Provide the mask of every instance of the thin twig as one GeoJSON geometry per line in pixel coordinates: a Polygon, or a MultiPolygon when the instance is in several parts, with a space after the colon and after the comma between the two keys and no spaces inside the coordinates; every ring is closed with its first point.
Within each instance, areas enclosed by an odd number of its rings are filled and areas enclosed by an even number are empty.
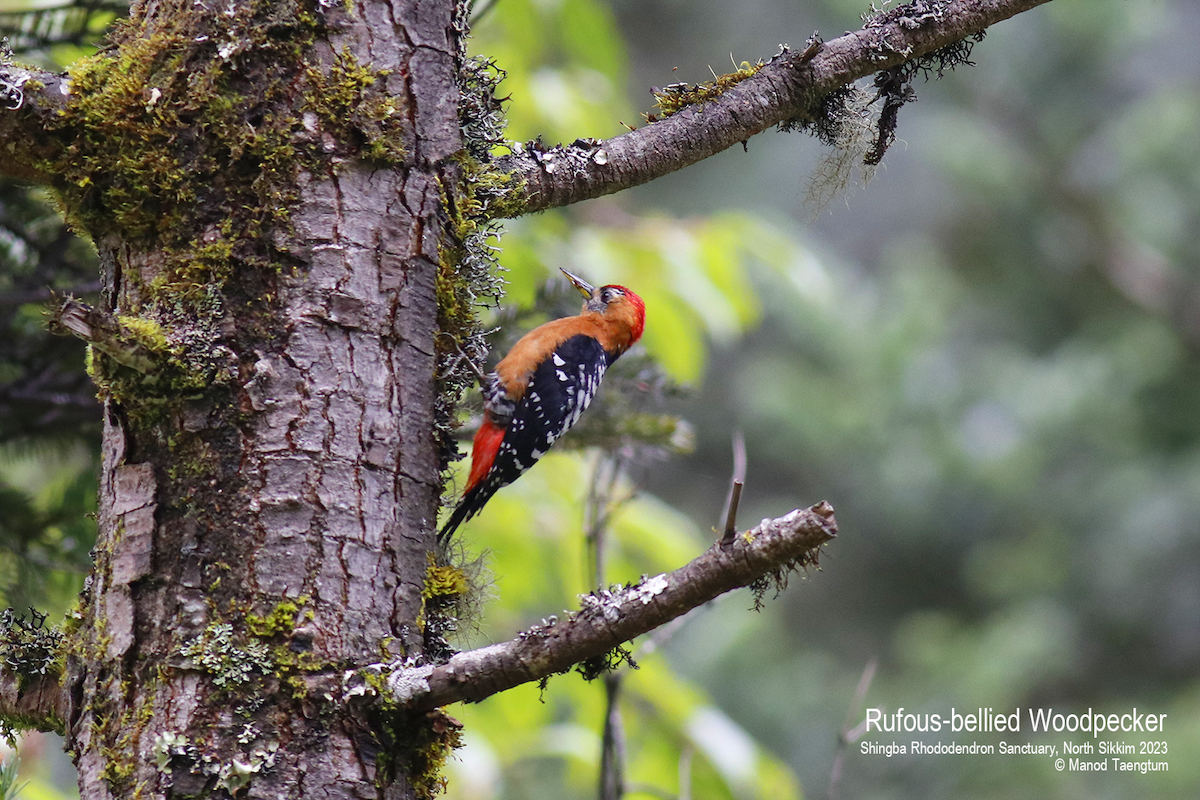
{"type": "Polygon", "coordinates": [[[878,659],[872,659],[865,667],[859,681],[854,695],[847,709],[847,714],[839,737],[838,750],[832,767],[828,795],[828,800],[836,800],[842,777],[845,757],[848,746],[859,739],[865,730],[865,722],[855,724],[855,720],[860,719],[863,704],[878,665],[878,659]]]}
{"type": "Polygon", "coordinates": [[[740,429],[734,432],[733,439],[733,474],[731,490],[727,501],[725,517],[725,525],[722,540],[722,545],[727,546],[731,543],[736,532],[736,518],[742,490],[745,480],[747,456],[744,435],[740,429]]]}
{"type": "Polygon", "coordinates": [[[681,750],[679,760],[679,791],[678,800],[690,800],[691,796],[691,784],[692,772],[691,768],[694,750],[690,743],[685,743],[681,750]]]}
{"type": "Polygon", "coordinates": [[[498,5],[499,0],[494,0],[486,1],[480,2],[473,3],[470,12],[470,24],[472,28],[476,27],[484,17],[498,5]]]}
{"type": "Polygon", "coordinates": [[[587,542],[591,569],[589,579],[593,588],[598,590],[606,586],[605,574],[606,532],[613,513],[634,496],[632,492],[624,497],[614,500],[617,481],[623,469],[624,459],[610,453],[601,453],[594,468],[584,509],[585,538],[587,542]]]}
{"type": "MultiPolygon", "coordinates": [[[[592,474],[585,510],[585,534],[592,565],[594,591],[601,591],[606,585],[605,556],[609,523],[616,508],[633,498],[634,491],[621,498],[615,498],[618,480],[623,470],[624,458],[609,452],[603,452],[598,459],[592,474]]],[[[604,677],[606,709],[604,719],[599,787],[599,800],[619,800],[624,794],[625,739],[619,704],[620,690],[624,672],[619,669],[608,672],[604,677]]]]}
{"type": "Polygon", "coordinates": [[[735,479],[732,485],[724,532],[722,540],[723,544],[727,544],[731,542],[736,532],[736,517],[741,494],[743,486],[743,481],[735,479]]]}
{"type": "Polygon", "coordinates": [[[600,775],[600,800],[619,800],[624,794],[625,739],[619,703],[619,698],[624,672],[614,671],[604,675],[606,706],[602,743],[602,757],[600,775]]]}

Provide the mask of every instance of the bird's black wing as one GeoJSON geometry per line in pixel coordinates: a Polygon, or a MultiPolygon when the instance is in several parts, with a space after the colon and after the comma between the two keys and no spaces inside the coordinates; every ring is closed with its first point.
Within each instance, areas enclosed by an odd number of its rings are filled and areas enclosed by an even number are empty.
{"type": "Polygon", "coordinates": [[[517,403],[499,451],[493,471],[503,473],[502,486],[514,480],[547,452],[552,445],[576,423],[595,395],[609,363],[607,355],[597,340],[586,335],[576,335],[566,340],[536,368],[523,396],[517,403]]]}
{"type": "Polygon", "coordinates": [[[560,437],[576,423],[596,393],[610,360],[600,343],[590,336],[575,335],[561,343],[551,355],[538,365],[522,397],[514,405],[511,418],[492,466],[486,476],[463,497],[438,538],[445,539],[463,522],[477,513],[498,489],[512,482],[541,458],[560,437]]]}

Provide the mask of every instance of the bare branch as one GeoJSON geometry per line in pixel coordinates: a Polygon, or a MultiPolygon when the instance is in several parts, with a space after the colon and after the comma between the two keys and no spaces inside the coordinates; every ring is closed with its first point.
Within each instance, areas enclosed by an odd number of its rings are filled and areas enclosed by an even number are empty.
{"type": "Polygon", "coordinates": [[[14,721],[13,728],[62,731],[62,721],[66,716],[66,699],[59,684],[59,675],[51,675],[31,682],[22,689],[20,676],[4,670],[0,673],[0,717],[14,721]]]}
{"type": "Polygon", "coordinates": [[[27,681],[20,676],[7,670],[0,670],[0,718],[14,722],[12,727],[18,729],[34,729],[42,731],[61,731],[66,714],[67,700],[60,685],[58,675],[50,675],[27,681]]]}
{"type": "Polygon", "coordinates": [[[523,632],[511,641],[455,655],[446,664],[414,666],[400,662],[373,665],[345,675],[343,692],[347,697],[385,693],[384,699],[420,712],[458,701],[478,701],[509,688],[563,672],[583,661],[608,653],[619,645],[668,622],[730,590],[785,576],[788,571],[816,563],[819,548],[837,534],[832,506],[822,501],[810,509],[796,510],[778,519],[768,520],[737,537],[728,548],[716,543],[700,556],[674,572],[649,578],[632,587],[582,596],[583,608],[563,620],[553,620],[523,632]]]}
{"type": "Polygon", "coordinates": [[[614,671],[604,675],[606,710],[603,727],[599,795],[600,800],[619,800],[625,793],[625,779],[624,768],[626,760],[626,749],[623,724],[619,701],[623,673],[614,671]]]}
{"type": "Polygon", "coordinates": [[[826,96],[851,82],[952,45],[1018,13],[1035,7],[1049,0],[918,0],[871,16],[862,29],[800,52],[786,48],[755,72],[721,91],[717,96],[689,106],[661,120],[606,141],[580,140],[566,147],[528,148],[497,160],[495,167],[510,187],[503,203],[495,204],[496,216],[515,216],[606,195],[644,183],[693,164],[782,122],[803,123],[814,121],[826,96]]]}
{"type": "Polygon", "coordinates": [[[864,669],[851,702],[847,710],[846,720],[838,738],[838,747],[831,773],[828,795],[829,800],[835,800],[839,793],[845,757],[850,745],[857,741],[865,731],[865,722],[855,726],[854,721],[862,716],[861,712],[865,699],[878,665],[878,659],[872,659],[864,669]]]}

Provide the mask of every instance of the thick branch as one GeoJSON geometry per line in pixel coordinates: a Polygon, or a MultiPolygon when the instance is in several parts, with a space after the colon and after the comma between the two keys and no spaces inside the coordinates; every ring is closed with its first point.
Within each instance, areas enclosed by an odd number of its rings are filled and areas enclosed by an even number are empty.
{"type": "Polygon", "coordinates": [[[518,685],[560,673],[585,660],[605,654],[621,644],[666,623],[728,591],[771,579],[782,580],[790,570],[816,563],[819,547],[834,537],[837,529],[832,507],[823,501],[809,509],[794,511],[780,518],[763,521],[759,526],[734,538],[728,545],[717,544],[685,566],[669,574],[658,575],[621,590],[582,596],[583,608],[566,619],[536,626],[511,641],[455,655],[446,664],[411,667],[401,663],[377,665],[347,676],[347,694],[370,694],[386,686],[387,699],[421,712],[457,701],[478,701],[518,685]],[[364,673],[380,676],[381,680],[366,679],[364,673]]]}
{"type": "Polygon", "coordinates": [[[12,671],[3,668],[0,672],[0,719],[13,729],[19,730],[34,729],[45,731],[61,731],[66,714],[67,699],[60,684],[58,674],[49,674],[30,679],[24,678],[12,671]]]}
{"type": "Polygon", "coordinates": [[[56,151],[56,145],[48,133],[56,117],[65,107],[69,92],[69,81],[64,76],[0,61],[0,175],[38,183],[47,183],[50,178],[37,165],[56,151]]]}
{"type": "Polygon", "coordinates": [[[496,166],[512,187],[494,213],[514,216],[602,196],[646,182],[691,165],[784,121],[812,122],[825,96],[849,83],[945,47],[1049,0],[916,0],[911,4],[887,10],[869,19],[863,29],[801,52],[786,49],[756,72],[707,102],[687,107],[666,118],[604,142],[587,141],[545,150],[526,149],[497,160],[496,166]]]}
{"type": "Polygon", "coordinates": [[[15,731],[33,728],[41,730],[61,730],[68,701],[60,682],[61,662],[64,646],[64,635],[59,629],[45,626],[47,615],[30,608],[28,616],[16,613],[9,607],[0,616],[0,729],[6,736],[15,731]]]}

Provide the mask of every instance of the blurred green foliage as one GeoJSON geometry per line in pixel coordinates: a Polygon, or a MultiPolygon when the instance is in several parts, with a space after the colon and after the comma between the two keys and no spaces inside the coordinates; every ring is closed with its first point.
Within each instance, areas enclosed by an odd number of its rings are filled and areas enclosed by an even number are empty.
{"type": "Polygon", "coordinates": [[[4,509],[0,522],[0,605],[22,611],[32,605],[42,609],[50,607],[57,617],[67,609],[82,587],[83,577],[90,566],[89,550],[95,537],[96,483],[95,460],[91,453],[76,451],[65,454],[37,453],[20,457],[8,456],[0,465],[0,508],[4,509]]]}
{"type": "MultiPolygon", "coordinates": [[[[797,137],[767,136],[653,186],[510,225],[503,254],[514,301],[526,305],[557,264],[649,294],[646,348],[697,393],[672,405],[693,423],[696,454],[667,464],[625,462],[634,481],[694,520],[654,521],[628,565],[619,521],[610,581],[680,563],[652,558],[659,539],[702,547],[727,489],[730,432],[744,429],[750,453],[746,521],[825,498],[834,503],[844,532],[815,575],[755,616],[735,596],[688,620],[665,646],[671,674],[697,687],[761,747],[792,766],[812,796],[828,791],[842,725],[862,721],[854,690],[868,661],[880,664],[862,704],[889,709],[1148,708],[1168,715],[1172,754],[1200,745],[1195,668],[1200,660],[1200,440],[1196,315],[1200,296],[1196,144],[1199,72],[1187,55],[1200,21],[1184,4],[1055,3],[997,27],[973,54],[978,66],[917,87],[922,102],[901,111],[900,139],[875,181],[807,224],[804,178],[821,154],[797,137]]],[[[473,45],[510,71],[512,138],[602,136],[643,120],[620,102],[596,109],[624,81],[649,105],[649,87],[710,77],[706,66],[770,55],[780,38],[801,41],[814,26],[832,33],[855,26],[859,3],[674,4],[614,2],[633,70],[608,72],[609,86],[576,79],[579,70],[552,41],[564,3],[499,4],[479,28],[473,45]],[[515,22],[530,45],[508,58],[515,22]],[[556,86],[554,108],[536,87],[556,86]]],[[[492,551],[498,592],[483,636],[497,639],[561,606],[586,585],[582,501],[588,470],[555,488],[563,470],[553,460],[499,495],[466,535],[492,551]]],[[[1065,775],[1039,759],[863,756],[849,746],[838,788],[847,797],[1191,796],[1200,770],[1176,757],[1167,776],[1065,775]]],[[[489,736],[488,704],[463,711],[477,731],[450,790],[466,797],[592,794],[602,708],[570,717],[591,729],[590,769],[580,775],[542,754],[497,747],[495,739],[529,741],[508,724],[489,736]],[[479,762],[492,778],[472,783],[479,762]]],[[[550,682],[546,704],[586,709],[604,694],[569,677],[550,682]]],[[[683,748],[669,748],[650,783],[673,795],[683,748]]],[[[593,47],[611,53],[606,26],[596,26],[593,47]]],[[[707,796],[755,794],[730,782],[707,796]]]]}
{"type": "MultiPolygon", "coordinates": [[[[1057,706],[1065,710],[1151,708],[1167,714],[1171,753],[1188,753],[1198,744],[1196,664],[1200,663],[1200,449],[1196,306],[1199,266],[1196,138],[1187,132],[1200,114],[1199,71],[1187,55],[1200,21],[1188,5],[1056,2],[993,29],[972,56],[979,66],[917,88],[922,101],[901,111],[901,139],[873,183],[801,230],[808,212],[777,158],[756,166],[734,153],[754,191],[728,181],[722,155],[712,160],[709,192],[689,182],[684,196],[656,192],[654,202],[693,213],[702,201],[768,208],[761,216],[809,242],[810,257],[792,270],[751,269],[763,306],[763,325],[734,346],[715,349],[704,386],[686,411],[697,432],[698,451],[679,468],[692,476],[663,475],[648,487],[681,509],[699,509],[721,494],[729,426],[744,428],[750,453],[748,519],[826,497],[837,507],[843,534],[823,563],[824,573],[756,618],[744,618],[733,603],[683,629],[671,649],[674,663],[756,737],[796,767],[809,793],[823,794],[860,671],[872,658],[880,661],[866,706],[921,711],[1057,706]]],[[[863,756],[850,747],[840,787],[846,797],[1191,797],[1200,775],[1186,757],[1172,758],[1169,775],[1061,774],[1039,759],[863,756]]],[[[688,34],[703,26],[745,36],[744,10],[688,15],[655,35],[703,50],[688,34]]],[[[831,31],[850,26],[845,3],[827,3],[831,31]]],[[[735,44],[738,58],[763,51],[776,36],[764,26],[758,45],[735,44]]],[[[626,29],[646,39],[633,6],[625,6],[626,29]]],[[[765,18],[783,14],[781,4],[761,3],[765,18]]],[[[796,142],[794,160],[811,161],[796,142]]],[[[776,157],[784,145],[760,144],[776,157]]],[[[658,76],[673,62],[657,59],[658,76]]]]}
{"type": "MultiPolygon", "coordinates": [[[[79,341],[47,335],[43,324],[45,307],[54,292],[88,294],[98,289],[95,259],[89,247],[73,237],[40,194],[0,181],[0,608],[13,607],[21,614],[31,607],[48,614],[52,624],[57,623],[74,603],[91,563],[90,551],[94,541],[99,452],[100,409],[83,367],[84,348],[79,341]]],[[[37,734],[22,738],[21,778],[6,790],[26,800],[55,800],[77,796],[71,766],[58,736],[37,734]]],[[[17,761],[9,755],[14,775],[17,761]]]]}
{"type": "MultiPolygon", "coordinates": [[[[641,796],[770,797],[825,796],[841,752],[841,797],[1192,798],[1200,781],[1200,640],[1200,188],[1200,69],[1193,55],[1200,17],[1190,0],[1142,3],[1057,0],[993,29],[972,55],[978,66],[917,87],[921,101],[901,110],[899,140],[872,184],[817,212],[802,203],[820,149],[798,136],[767,135],[645,188],[512,222],[502,242],[507,307],[491,311],[496,351],[549,315],[570,312],[546,286],[562,265],[593,281],[625,283],[647,299],[645,350],[692,394],[665,393],[666,410],[690,420],[696,452],[684,458],[622,445],[607,454],[570,449],[570,436],[525,477],[499,493],[461,535],[473,551],[487,551],[493,598],[462,646],[505,640],[522,628],[569,607],[597,581],[584,533],[608,509],[603,581],[624,582],[679,566],[707,545],[728,487],[730,433],[745,431],[750,461],[742,524],[828,498],[843,529],[816,572],[754,615],[743,593],[716,602],[633,649],[639,669],[620,673],[628,793],[641,796]],[[1167,713],[1170,773],[1146,775],[1060,773],[1038,757],[868,757],[837,738],[862,720],[863,707],[930,712],[1048,708],[1167,713]],[[864,666],[879,664],[863,698],[855,697],[864,666]]],[[[829,37],[856,26],[867,4],[851,0],[714,2],[559,0],[498,0],[483,14],[471,46],[505,69],[511,139],[608,137],[644,123],[652,86],[702,81],[820,29],[829,37]]],[[[450,798],[594,797],[598,783],[605,688],[570,674],[457,709],[468,742],[450,765],[450,798]]],[[[29,449],[4,451],[5,525],[38,532],[24,540],[3,530],[0,572],[28,562],[67,563],[53,542],[84,541],[90,461],[68,446],[48,462],[29,449]]],[[[33,599],[66,596],[67,579],[10,588],[33,599]]],[[[1061,737],[1028,735],[1021,739],[1061,744],[1061,737]]]]}
{"type": "Polygon", "coordinates": [[[99,285],[94,252],[70,233],[43,194],[6,181],[0,182],[0,608],[11,606],[21,610],[33,604],[59,618],[81,589],[94,537],[100,415],[94,389],[83,370],[84,346],[75,339],[48,336],[44,323],[44,308],[54,297],[71,293],[94,294],[99,285]]]}

